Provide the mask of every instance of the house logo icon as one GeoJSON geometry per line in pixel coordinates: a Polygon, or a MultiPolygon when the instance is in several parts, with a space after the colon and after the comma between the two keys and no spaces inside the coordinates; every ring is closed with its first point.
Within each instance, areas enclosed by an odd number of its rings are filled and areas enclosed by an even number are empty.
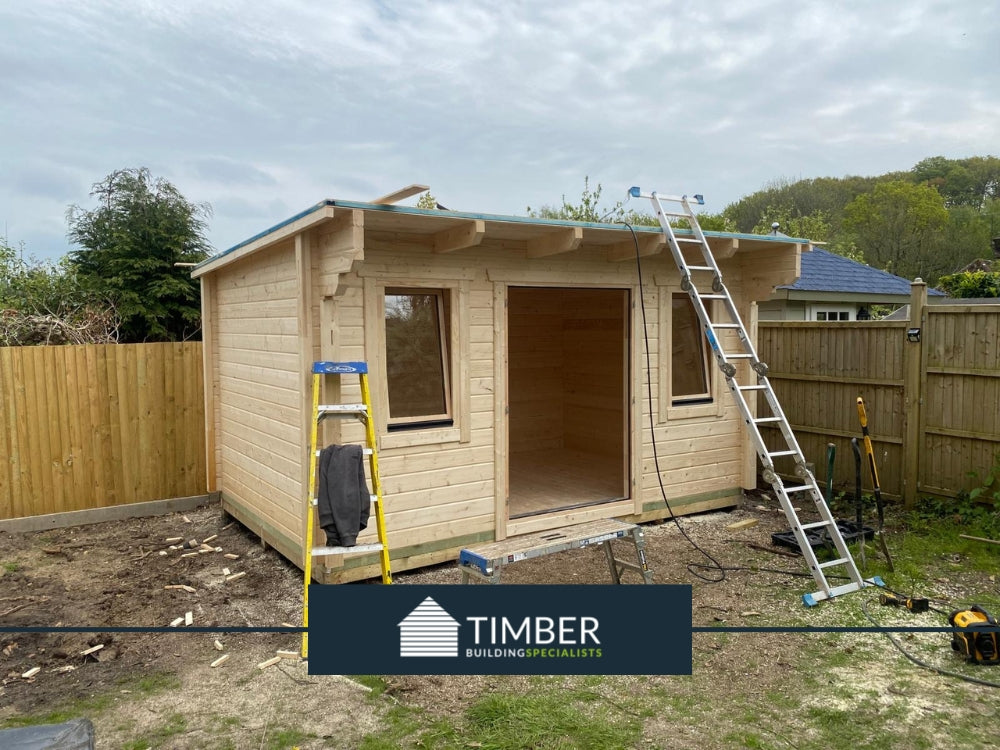
{"type": "Polygon", "coordinates": [[[458,629],[461,625],[429,595],[399,623],[400,633],[400,657],[458,657],[458,629]]]}

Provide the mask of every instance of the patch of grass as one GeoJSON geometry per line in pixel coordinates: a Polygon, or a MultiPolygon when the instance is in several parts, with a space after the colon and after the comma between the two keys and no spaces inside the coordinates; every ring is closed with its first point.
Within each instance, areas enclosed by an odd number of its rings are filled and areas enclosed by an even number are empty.
{"type": "Polygon", "coordinates": [[[12,717],[0,721],[0,729],[62,723],[78,718],[92,716],[105,710],[111,706],[115,697],[111,694],[103,694],[79,699],[65,704],[55,709],[38,714],[12,717]]]}
{"type": "Polygon", "coordinates": [[[370,698],[376,698],[382,695],[388,687],[387,681],[382,677],[374,675],[347,675],[347,678],[371,689],[370,698]]]}
{"type": "Polygon", "coordinates": [[[145,697],[154,695],[171,690],[179,689],[181,686],[181,680],[174,674],[162,672],[144,675],[133,681],[127,681],[121,684],[131,686],[131,688],[145,697]]]}
{"type": "MultiPolygon", "coordinates": [[[[364,737],[359,745],[359,750],[395,750],[405,746],[404,741],[415,736],[423,728],[419,711],[400,705],[395,705],[381,717],[382,723],[381,728],[378,732],[364,737]]],[[[428,728],[428,740],[422,743],[420,747],[429,748],[442,747],[439,740],[446,740],[443,721],[428,728]],[[433,729],[441,735],[435,739],[433,729]]]]}
{"type": "Polygon", "coordinates": [[[109,692],[68,701],[57,708],[33,715],[11,717],[0,721],[0,729],[60,723],[85,716],[92,717],[110,708],[116,701],[133,697],[146,697],[179,688],[181,683],[177,676],[167,673],[153,673],[130,680],[120,681],[116,692],[109,692]]]}
{"type": "Polygon", "coordinates": [[[7,573],[16,573],[21,569],[21,565],[18,563],[13,561],[3,562],[3,570],[7,573]]]}
{"type": "Polygon", "coordinates": [[[466,741],[476,741],[485,750],[502,750],[506,748],[549,748],[584,747],[596,750],[631,747],[639,735],[640,727],[637,718],[609,711],[598,695],[589,691],[566,691],[549,689],[523,695],[493,694],[481,697],[466,712],[466,741]],[[583,707],[581,701],[592,704],[583,707]]]}
{"type": "Polygon", "coordinates": [[[275,727],[268,730],[261,747],[267,750],[289,750],[307,740],[316,738],[316,735],[285,727],[275,727]]]}
{"type": "Polygon", "coordinates": [[[154,747],[161,743],[165,740],[182,733],[187,729],[187,720],[182,714],[174,713],[166,717],[165,721],[143,736],[127,742],[122,746],[122,750],[146,750],[146,748],[154,747]]]}

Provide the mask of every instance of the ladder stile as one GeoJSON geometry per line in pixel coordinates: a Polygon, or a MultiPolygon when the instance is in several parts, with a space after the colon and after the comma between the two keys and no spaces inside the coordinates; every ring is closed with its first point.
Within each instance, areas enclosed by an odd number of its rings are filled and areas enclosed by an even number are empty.
{"type": "Polygon", "coordinates": [[[312,562],[314,557],[378,552],[382,580],[384,584],[392,584],[389,547],[386,529],[382,488],[378,460],[377,440],[372,412],[372,400],[368,380],[368,370],[366,362],[338,362],[318,361],[312,365],[312,403],[310,431],[308,493],[303,568],[304,574],[303,597],[303,628],[301,654],[303,659],[308,658],[309,585],[312,579],[312,562]],[[365,427],[365,443],[362,449],[362,458],[367,457],[371,487],[370,500],[374,517],[378,543],[361,544],[350,547],[318,546],[313,544],[318,501],[318,463],[321,452],[319,445],[319,423],[327,416],[351,417],[358,419],[365,427]],[[333,375],[342,377],[356,375],[359,379],[362,399],[360,403],[320,404],[323,377],[333,375]]]}
{"type": "MultiPolygon", "coordinates": [[[[704,204],[702,196],[662,196],[656,193],[645,194],[636,186],[629,190],[630,197],[649,198],[681,277],[681,288],[687,292],[712,352],[732,394],[762,465],[764,478],[773,488],[809,568],[820,590],[802,597],[807,605],[863,588],[867,583],[858,570],[812,472],[808,469],[805,457],[767,376],[767,365],[761,361],[741,318],[691,204],[704,204]],[[815,528],[823,528],[836,548],[836,558],[820,564],[805,532],[815,528]],[[790,498],[789,493],[808,493],[821,520],[803,525],[790,498]],[[774,458],[790,458],[794,461],[796,475],[802,484],[786,488],[774,465],[774,458]],[[762,392],[772,416],[756,417],[745,396],[747,392],[762,392]],[[776,426],[786,447],[771,450],[759,429],[760,425],[776,426]],[[845,568],[850,583],[832,587],[823,570],[838,567],[845,568]],[[736,383],[737,363],[745,362],[757,379],[756,385],[736,383]],[[710,291],[701,292],[692,279],[692,271],[713,273],[710,291]],[[720,300],[731,322],[714,322],[706,305],[720,300]],[[689,263],[681,251],[681,244],[698,244],[703,262],[689,263]],[[692,237],[678,237],[670,221],[673,216],[688,221],[692,237]],[[732,351],[733,342],[728,340],[725,349],[719,337],[727,331],[735,331],[742,351],[732,351]],[[666,210],[664,203],[680,205],[666,210]]],[[[707,283],[705,274],[697,277],[707,283]]]]}

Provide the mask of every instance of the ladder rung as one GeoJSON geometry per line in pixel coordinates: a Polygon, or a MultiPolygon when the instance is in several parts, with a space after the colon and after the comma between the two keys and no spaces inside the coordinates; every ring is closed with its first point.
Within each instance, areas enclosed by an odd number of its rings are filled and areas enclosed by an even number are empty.
{"type": "Polygon", "coordinates": [[[319,405],[317,409],[319,413],[367,413],[367,408],[365,404],[362,403],[358,404],[339,404],[319,405]]]}
{"type": "MultiPolygon", "coordinates": [[[[370,503],[378,502],[378,496],[375,494],[369,494],[370,503]]],[[[318,498],[312,498],[311,505],[318,508],[318,498]]]]}
{"type": "Polygon", "coordinates": [[[734,323],[710,323],[710,326],[714,329],[739,329],[741,325],[734,323]]]}
{"type": "Polygon", "coordinates": [[[766,390],[766,385],[746,385],[744,386],[737,386],[737,389],[741,391],[753,391],[766,390]]]}
{"type": "Polygon", "coordinates": [[[802,485],[798,486],[788,487],[784,488],[786,494],[789,493],[807,491],[813,489],[812,485],[802,485]]]}
{"type": "Polygon", "coordinates": [[[810,523],[801,525],[800,529],[805,530],[823,527],[831,524],[831,522],[824,520],[823,521],[815,522],[810,523]]]}
{"type": "Polygon", "coordinates": [[[726,359],[745,359],[752,358],[752,355],[744,353],[723,353],[726,359]]]}
{"type": "Polygon", "coordinates": [[[688,265],[686,270],[693,271],[715,271],[714,267],[706,266],[702,266],[688,265]]]}
{"type": "Polygon", "coordinates": [[[728,296],[724,294],[699,294],[698,296],[702,299],[727,299],[728,296]]]}
{"type": "Polygon", "coordinates": [[[777,457],[784,456],[797,455],[797,451],[791,450],[786,451],[768,452],[767,455],[771,457],[777,457]]]}
{"type": "Polygon", "coordinates": [[[823,569],[840,565],[850,562],[848,558],[843,558],[837,559],[818,564],[818,568],[823,569]]]}
{"type": "Polygon", "coordinates": [[[675,236],[675,241],[679,243],[701,244],[700,240],[693,238],[683,238],[675,236]]]}
{"type": "MultiPolygon", "coordinates": [[[[374,452],[372,448],[362,447],[362,455],[367,456],[371,456],[374,452]]],[[[322,451],[317,449],[314,454],[318,457],[321,455],[322,451]]]]}
{"type": "Polygon", "coordinates": [[[767,417],[765,418],[758,418],[753,420],[756,424],[765,423],[771,423],[784,421],[779,417],[767,417]]]}
{"type": "Polygon", "coordinates": [[[372,544],[365,544],[348,547],[337,546],[329,547],[325,546],[312,548],[311,553],[314,556],[337,555],[356,553],[380,552],[384,546],[380,543],[374,543],[372,544]]]}

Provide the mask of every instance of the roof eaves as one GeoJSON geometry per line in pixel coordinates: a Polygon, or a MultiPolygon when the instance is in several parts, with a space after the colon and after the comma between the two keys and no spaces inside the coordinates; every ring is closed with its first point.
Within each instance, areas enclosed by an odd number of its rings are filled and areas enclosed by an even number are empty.
{"type": "MultiPolygon", "coordinates": [[[[659,234],[663,231],[659,227],[626,225],[622,223],[591,222],[535,217],[527,217],[420,208],[387,204],[378,204],[336,199],[326,199],[227,249],[202,261],[192,269],[192,275],[196,277],[205,273],[222,259],[279,231],[309,215],[326,207],[335,207],[407,215],[417,215],[513,223],[623,231],[629,226],[637,233],[659,234]]],[[[795,243],[809,247],[809,239],[780,236],[703,230],[704,236],[741,240],[752,240],[785,244],[795,243]]],[[[677,234],[688,235],[693,233],[691,229],[676,229],[677,234]]]]}

